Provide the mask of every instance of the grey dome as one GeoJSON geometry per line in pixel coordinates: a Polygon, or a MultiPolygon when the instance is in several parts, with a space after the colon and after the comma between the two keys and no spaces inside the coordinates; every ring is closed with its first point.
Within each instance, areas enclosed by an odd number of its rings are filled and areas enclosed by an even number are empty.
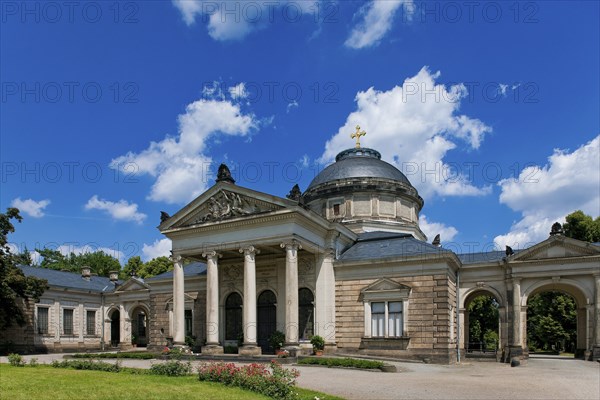
{"type": "Polygon", "coordinates": [[[381,154],[376,150],[365,148],[357,148],[343,151],[336,156],[336,162],[326,168],[315,177],[307,188],[307,192],[322,184],[339,180],[343,180],[357,178],[365,178],[386,179],[401,182],[407,185],[412,186],[407,177],[393,165],[381,160],[381,154]]]}

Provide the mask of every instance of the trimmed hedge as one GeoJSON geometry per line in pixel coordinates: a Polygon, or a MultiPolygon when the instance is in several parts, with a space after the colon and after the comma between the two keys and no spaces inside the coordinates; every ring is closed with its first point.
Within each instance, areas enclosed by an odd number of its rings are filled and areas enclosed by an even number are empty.
{"type": "Polygon", "coordinates": [[[365,360],[361,359],[345,358],[338,358],[316,357],[310,357],[299,360],[298,364],[316,365],[320,365],[330,367],[345,367],[349,368],[372,369],[380,369],[383,367],[384,363],[380,361],[365,360]]]}
{"type": "Polygon", "coordinates": [[[77,353],[73,355],[73,358],[92,359],[141,359],[145,360],[149,359],[153,359],[157,357],[156,354],[144,352],[120,352],[116,353],[77,353]]]}

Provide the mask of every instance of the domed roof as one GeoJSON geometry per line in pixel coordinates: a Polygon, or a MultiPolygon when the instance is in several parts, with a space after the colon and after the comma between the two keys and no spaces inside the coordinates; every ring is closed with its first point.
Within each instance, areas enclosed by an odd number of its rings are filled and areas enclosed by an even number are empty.
{"type": "Polygon", "coordinates": [[[322,171],[315,177],[307,188],[307,192],[322,184],[334,181],[358,178],[364,178],[387,179],[397,181],[412,186],[409,180],[402,172],[392,165],[386,162],[381,160],[381,154],[376,150],[365,148],[355,148],[340,152],[336,157],[336,162],[330,165],[322,171]]]}

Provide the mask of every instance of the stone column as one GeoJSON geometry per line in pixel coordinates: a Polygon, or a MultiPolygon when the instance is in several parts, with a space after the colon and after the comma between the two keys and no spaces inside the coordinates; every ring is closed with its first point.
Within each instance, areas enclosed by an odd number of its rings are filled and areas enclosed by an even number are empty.
{"type": "Polygon", "coordinates": [[[174,262],[173,279],[173,308],[174,328],[173,339],[174,345],[183,346],[185,345],[185,298],[184,277],[184,273],[182,259],[181,255],[175,255],[170,258],[174,262]]]}
{"type": "Polygon", "coordinates": [[[286,337],[285,346],[294,350],[298,345],[298,332],[299,328],[298,301],[298,250],[302,249],[301,245],[293,239],[291,242],[283,243],[279,246],[285,248],[286,254],[285,291],[286,296],[285,313],[285,333],[286,337]]]}
{"type": "Polygon", "coordinates": [[[513,279],[512,284],[513,288],[512,315],[512,341],[510,347],[510,358],[521,358],[523,354],[523,351],[521,335],[522,331],[521,326],[521,306],[520,279],[513,279]]]}
{"type": "Polygon", "coordinates": [[[335,335],[336,331],[335,298],[336,289],[335,286],[335,277],[333,268],[333,264],[335,257],[335,250],[332,248],[324,250],[326,251],[319,255],[316,264],[316,287],[315,300],[316,304],[315,311],[315,334],[322,336],[325,341],[325,352],[331,352],[335,351],[336,343],[336,339],[335,335]]]}
{"type": "Polygon", "coordinates": [[[206,300],[206,335],[207,345],[202,347],[202,353],[207,354],[223,354],[223,348],[219,342],[219,289],[218,266],[218,259],[222,255],[214,251],[210,251],[202,254],[207,260],[206,300]]]}
{"type": "Polygon", "coordinates": [[[243,321],[244,339],[243,346],[239,350],[239,355],[261,355],[261,348],[257,346],[257,319],[256,272],[255,257],[260,251],[252,246],[247,246],[239,250],[244,256],[244,285],[243,308],[243,321]]]}

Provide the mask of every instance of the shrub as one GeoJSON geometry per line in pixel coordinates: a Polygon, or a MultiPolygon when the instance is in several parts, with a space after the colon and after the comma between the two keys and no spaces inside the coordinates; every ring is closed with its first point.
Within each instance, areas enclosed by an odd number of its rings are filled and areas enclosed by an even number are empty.
{"type": "Polygon", "coordinates": [[[280,331],[275,331],[269,338],[268,340],[271,347],[276,350],[280,349],[284,345],[285,341],[285,334],[280,331]]]}
{"type": "Polygon", "coordinates": [[[121,359],[151,359],[155,358],[155,355],[151,353],[141,352],[120,352],[118,353],[77,353],[73,355],[73,358],[94,359],[114,359],[112,358],[121,359]]]}
{"type": "Polygon", "coordinates": [[[37,358],[31,358],[29,364],[32,367],[37,367],[39,365],[38,360],[37,358]]]}
{"type": "Polygon", "coordinates": [[[25,366],[25,363],[22,356],[18,354],[14,353],[12,353],[8,355],[8,360],[10,364],[10,365],[20,367],[25,366]]]}
{"type": "Polygon", "coordinates": [[[305,358],[299,361],[298,364],[322,365],[329,367],[346,367],[350,368],[373,369],[380,369],[383,367],[384,363],[380,361],[365,360],[361,359],[345,358],[324,358],[320,357],[316,358],[309,357],[311,358],[305,358]]]}
{"type": "Polygon", "coordinates": [[[265,366],[256,363],[240,367],[236,367],[234,363],[213,363],[203,364],[198,368],[199,380],[217,382],[227,385],[234,386],[253,391],[273,398],[286,400],[294,397],[292,390],[299,373],[294,369],[286,369],[276,362],[272,361],[270,364],[270,370],[265,366]]]}
{"type": "Polygon", "coordinates": [[[153,364],[150,369],[151,373],[156,375],[175,376],[186,376],[192,374],[192,369],[191,362],[184,363],[178,360],[174,361],[170,361],[163,363],[157,364],[153,364]]]}
{"type": "Polygon", "coordinates": [[[187,347],[193,348],[195,345],[196,340],[196,336],[185,336],[185,343],[187,347]]]}
{"type": "Polygon", "coordinates": [[[109,372],[120,372],[122,368],[119,361],[113,364],[108,363],[104,362],[87,360],[66,360],[62,361],[54,360],[51,365],[52,367],[57,368],[70,368],[78,370],[95,370],[109,372]]]}
{"type": "Polygon", "coordinates": [[[320,336],[319,335],[315,335],[311,337],[310,342],[312,344],[313,348],[315,351],[320,350],[322,351],[324,349],[325,343],[324,339],[320,336]]]}
{"type": "Polygon", "coordinates": [[[228,346],[224,346],[224,353],[227,354],[237,354],[238,352],[238,347],[236,346],[230,345],[226,345],[228,346]]]}

